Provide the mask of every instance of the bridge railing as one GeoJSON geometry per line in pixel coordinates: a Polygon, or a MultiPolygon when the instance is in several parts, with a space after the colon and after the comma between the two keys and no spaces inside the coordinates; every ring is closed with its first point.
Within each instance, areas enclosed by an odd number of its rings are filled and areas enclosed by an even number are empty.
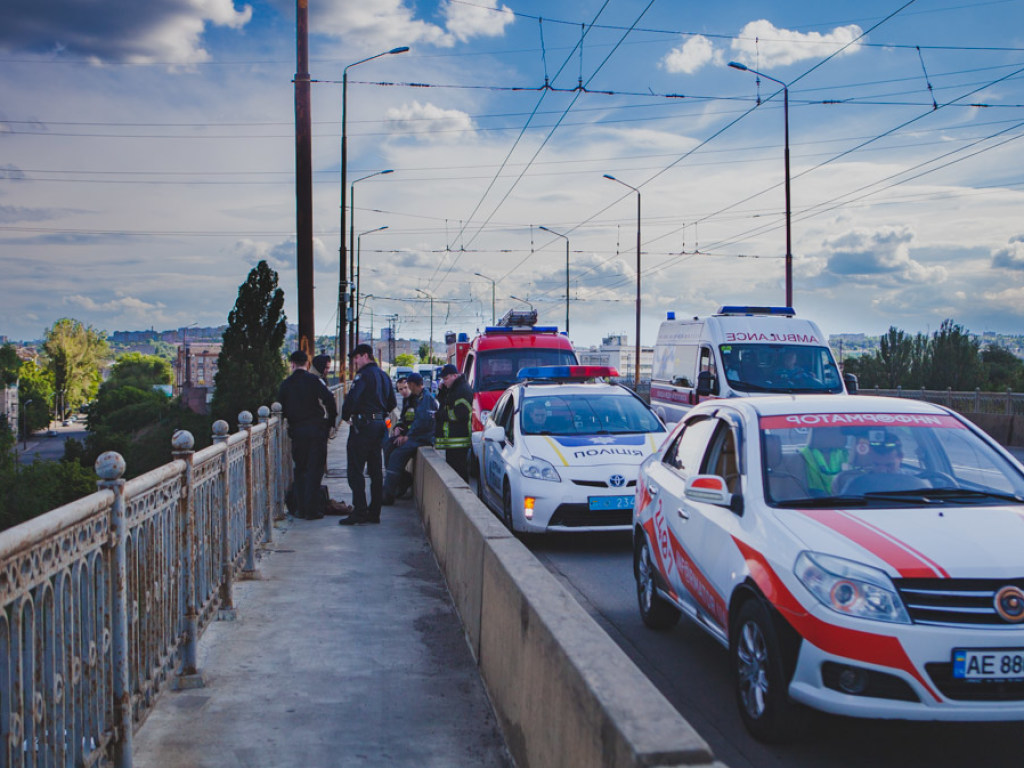
{"type": "Polygon", "coordinates": [[[132,732],[144,721],[164,687],[201,687],[196,648],[199,636],[213,618],[233,619],[232,585],[235,578],[255,575],[257,546],[271,540],[274,519],[284,515],[284,492],[291,480],[290,448],[279,405],[260,408],[258,425],[247,411],[239,415],[239,431],[231,436],[226,421],[214,423],[213,446],[194,453],[192,434],[179,430],[172,439],[173,461],[132,480],[124,481],[125,459],[110,451],[96,461],[99,491],[0,533],[0,764],[0,768],[110,765],[131,768],[132,732]]]}
{"type": "Polygon", "coordinates": [[[978,413],[1019,416],[1024,416],[1024,393],[1017,393],[1008,388],[1005,392],[984,392],[979,389],[971,391],[955,391],[950,388],[942,390],[933,390],[909,388],[883,389],[876,387],[872,389],[864,389],[860,392],[888,396],[918,399],[943,405],[963,414],[978,413]]]}

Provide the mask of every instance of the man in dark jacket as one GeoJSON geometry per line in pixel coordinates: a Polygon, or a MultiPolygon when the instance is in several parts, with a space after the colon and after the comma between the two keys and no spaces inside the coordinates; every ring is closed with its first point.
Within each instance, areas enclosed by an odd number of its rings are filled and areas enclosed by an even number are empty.
{"type": "Polygon", "coordinates": [[[354,511],[351,515],[339,521],[339,525],[356,525],[379,522],[383,493],[382,443],[386,435],[386,418],[397,405],[394,389],[391,379],[377,365],[373,357],[373,351],[369,344],[359,344],[352,351],[350,356],[358,371],[356,378],[342,405],[342,419],[351,423],[347,445],[347,467],[348,481],[352,492],[354,511]],[[370,478],[370,502],[367,506],[364,472],[364,467],[370,478]]]}
{"type": "Polygon", "coordinates": [[[294,474],[292,493],[295,517],[307,519],[323,518],[320,489],[325,467],[328,423],[333,424],[337,417],[337,408],[333,397],[318,377],[308,371],[308,356],[300,350],[290,355],[291,374],[280,386],[277,398],[288,424],[288,432],[291,439],[294,474]]]}
{"type": "Polygon", "coordinates": [[[469,457],[471,449],[471,427],[473,391],[465,379],[452,364],[446,364],[439,373],[443,383],[438,393],[438,407],[435,436],[435,449],[445,450],[447,463],[465,480],[469,480],[469,457]]]}
{"type": "Polygon", "coordinates": [[[437,401],[425,388],[422,376],[417,373],[410,373],[408,377],[408,383],[411,393],[416,398],[416,402],[413,420],[405,434],[394,438],[394,448],[389,456],[384,489],[384,505],[393,504],[396,497],[402,495],[410,484],[410,477],[405,469],[406,464],[416,453],[419,448],[433,443],[435,417],[437,410],[437,401]]]}

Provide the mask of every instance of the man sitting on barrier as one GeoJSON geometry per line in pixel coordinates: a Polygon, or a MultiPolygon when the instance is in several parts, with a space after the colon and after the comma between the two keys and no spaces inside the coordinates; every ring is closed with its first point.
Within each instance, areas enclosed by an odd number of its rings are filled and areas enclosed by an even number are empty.
{"type": "Polygon", "coordinates": [[[410,391],[417,399],[413,421],[406,434],[395,437],[392,442],[393,446],[387,462],[384,482],[383,505],[390,505],[410,488],[412,483],[412,475],[404,469],[408,461],[414,457],[419,447],[434,444],[435,416],[438,409],[437,401],[424,386],[423,378],[420,374],[413,372],[408,375],[408,383],[410,391]]]}

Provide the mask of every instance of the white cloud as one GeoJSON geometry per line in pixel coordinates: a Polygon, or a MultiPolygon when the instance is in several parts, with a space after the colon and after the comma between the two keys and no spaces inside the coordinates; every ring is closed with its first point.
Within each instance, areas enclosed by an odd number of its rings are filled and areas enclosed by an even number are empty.
{"type": "Polygon", "coordinates": [[[677,73],[692,74],[714,59],[721,58],[720,52],[717,52],[709,39],[701,35],[695,35],[690,37],[680,46],[673,49],[663,58],[661,64],[668,73],[677,73]]]}
{"type": "Polygon", "coordinates": [[[466,140],[465,132],[474,130],[474,123],[468,114],[459,110],[445,109],[429,103],[422,104],[416,100],[409,104],[387,110],[386,118],[395,133],[413,134],[428,137],[437,141],[456,141],[461,142],[466,140]]]}
{"type": "MultiPolygon", "coordinates": [[[[294,236],[285,240],[275,243],[245,239],[238,240],[233,247],[233,251],[248,265],[255,266],[261,261],[265,261],[276,272],[292,271],[296,268],[297,250],[297,241],[294,236]]],[[[314,264],[323,269],[338,269],[338,250],[332,250],[319,238],[313,238],[314,264]]]]}
{"type": "Polygon", "coordinates": [[[479,0],[474,5],[448,1],[442,7],[442,12],[446,19],[446,26],[449,33],[461,42],[465,42],[475,37],[497,37],[503,35],[506,27],[514,21],[514,15],[511,9],[504,5],[499,6],[497,0],[479,0]]]}
{"type": "Polygon", "coordinates": [[[88,296],[75,294],[63,298],[65,304],[73,305],[94,313],[106,313],[111,315],[144,318],[149,316],[156,311],[164,309],[165,305],[161,303],[151,303],[134,297],[123,295],[105,302],[99,302],[88,296]]]}
{"type": "MultiPolygon", "coordinates": [[[[861,28],[854,24],[838,27],[826,34],[814,32],[804,33],[778,28],[765,19],[748,22],[731,43],[731,48],[736,59],[744,64],[764,70],[774,67],[786,66],[803,60],[824,58],[863,34],[861,28]]],[[[854,53],[861,48],[859,41],[845,49],[843,55],[854,53]]]]}
{"type": "Polygon", "coordinates": [[[827,240],[824,244],[827,251],[831,252],[827,259],[827,265],[823,271],[845,280],[881,280],[887,283],[897,283],[932,284],[944,282],[949,274],[943,266],[928,267],[910,257],[910,246],[915,236],[909,227],[882,227],[874,230],[855,229],[827,240]]]}
{"type": "Polygon", "coordinates": [[[404,0],[363,0],[359,3],[348,0],[335,0],[331,2],[310,4],[310,26],[319,33],[351,41],[366,50],[421,43],[450,46],[455,43],[440,27],[414,18],[414,10],[405,4],[404,0]]]}
{"type": "Polygon", "coordinates": [[[992,256],[992,266],[1018,270],[1024,269],[1024,235],[1017,235],[1010,239],[1009,244],[1005,247],[993,251],[992,256]]]}

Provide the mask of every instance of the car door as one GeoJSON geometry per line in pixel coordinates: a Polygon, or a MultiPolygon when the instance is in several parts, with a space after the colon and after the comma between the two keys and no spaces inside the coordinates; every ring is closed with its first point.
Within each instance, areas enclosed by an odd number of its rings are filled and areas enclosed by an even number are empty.
{"type": "Polygon", "coordinates": [[[653,462],[647,467],[646,488],[652,499],[652,522],[655,539],[654,547],[659,569],[677,601],[693,615],[697,616],[699,609],[699,580],[694,578],[695,574],[691,549],[697,545],[694,529],[687,525],[690,515],[684,510],[684,485],[687,478],[699,474],[702,463],[717,422],[712,416],[701,414],[687,420],[683,427],[673,438],[658,462],[653,462]]]}
{"type": "Polygon", "coordinates": [[[484,484],[487,496],[500,505],[502,496],[502,483],[507,471],[507,467],[516,442],[516,436],[514,432],[516,407],[514,391],[508,389],[497,402],[487,425],[502,426],[505,431],[505,439],[501,441],[483,440],[483,471],[481,480],[484,484]]]}

